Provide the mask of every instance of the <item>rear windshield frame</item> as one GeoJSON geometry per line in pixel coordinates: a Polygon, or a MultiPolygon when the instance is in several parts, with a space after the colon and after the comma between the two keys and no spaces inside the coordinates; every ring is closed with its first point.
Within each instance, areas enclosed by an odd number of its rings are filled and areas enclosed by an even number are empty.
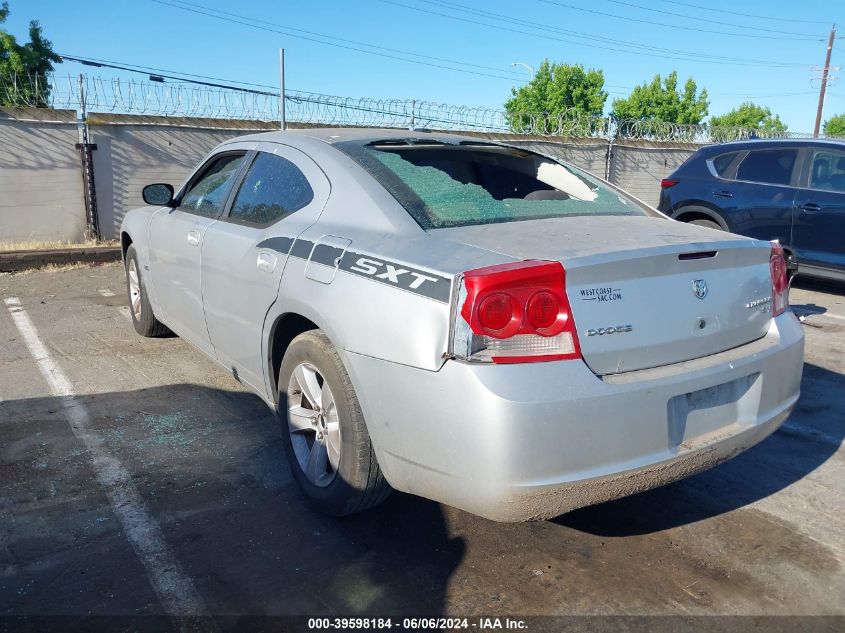
{"type": "Polygon", "coordinates": [[[498,223],[516,222],[582,216],[639,216],[664,217],[659,212],[612,184],[553,156],[502,143],[494,143],[483,141],[412,137],[401,139],[372,139],[337,142],[334,146],[348,156],[372,176],[399,203],[422,229],[429,230],[498,223]],[[436,148],[445,146],[481,151],[506,152],[527,157],[533,157],[557,164],[573,172],[576,176],[588,178],[600,187],[605,187],[622,197],[639,213],[562,213],[539,214],[528,217],[480,218],[476,221],[434,222],[435,214],[406,182],[371,153],[384,147],[386,152],[393,153],[391,149],[436,148]]]}

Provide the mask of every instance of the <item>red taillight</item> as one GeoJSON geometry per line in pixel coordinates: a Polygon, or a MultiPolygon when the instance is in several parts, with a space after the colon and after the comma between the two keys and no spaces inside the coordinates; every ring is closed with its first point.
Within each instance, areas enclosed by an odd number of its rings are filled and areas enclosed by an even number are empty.
{"type": "Polygon", "coordinates": [[[530,325],[538,331],[545,330],[553,326],[557,320],[560,313],[560,303],[557,297],[550,292],[543,290],[534,294],[529,300],[526,307],[526,316],[530,325]]]}
{"type": "Polygon", "coordinates": [[[519,326],[515,322],[517,317],[518,307],[514,305],[513,299],[509,294],[501,293],[493,293],[488,295],[479,303],[478,310],[478,319],[483,328],[489,332],[502,334],[507,330],[514,329],[507,327],[513,324],[519,326]]]}
{"type": "Polygon", "coordinates": [[[770,266],[772,290],[772,310],[773,316],[777,316],[783,313],[787,308],[789,304],[788,294],[789,288],[786,259],[783,247],[777,241],[773,241],[770,256],[770,266]]]}
{"type": "Polygon", "coordinates": [[[460,317],[468,330],[455,334],[459,338],[468,336],[470,340],[456,341],[464,346],[460,356],[474,360],[491,360],[498,363],[530,362],[581,358],[575,326],[565,289],[565,270],[560,262],[534,261],[523,261],[471,270],[464,273],[463,282],[465,296],[460,307],[460,317]]]}
{"type": "Polygon", "coordinates": [[[679,180],[675,179],[662,179],[660,182],[661,189],[665,189],[670,188],[674,186],[680,182],[679,180]]]}

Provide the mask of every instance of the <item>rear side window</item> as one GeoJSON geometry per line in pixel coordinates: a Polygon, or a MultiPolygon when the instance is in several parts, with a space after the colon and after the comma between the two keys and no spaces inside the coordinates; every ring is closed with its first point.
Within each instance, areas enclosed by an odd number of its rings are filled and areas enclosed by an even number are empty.
{"type": "Polygon", "coordinates": [[[341,143],[337,145],[370,172],[425,229],[581,215],[649,215],[649,210],[644,205],[573,167],[525,150],[495,145],[457,144],[433,141],[419,144],[375,143],[364,146],[353,143],[341,143]]]}
{"type": "Polygon", "coordinates": [[[236,196],[229,215],[231,219],[241,222],[258,225],[267,225],[308,205],[314,199],[313,191],[305,176],[295,164],[284,158],[271,154],[260,152],[246,174],[236,196]]]}
{"type": "Polygon", "coordinates": [[[732,164],[740,152],[733,152],[731,153],[723,154],[712,159],[711,161],[713,168],[718,176],[724,178],[730,178],[731,175],[729,171],[732,164]]]}
{"type": "Polygon", "coordinates": [[[793,169],[798,153],[797,149],[773,149],[769,150],[753,150],[743,159],[738,168],[736,179],[741,180],[768,184],[785,185],[790,184],[793,169]]]}
{"type": "Polygon", "coordinates": [[[217,217],[221,212],[231,188],[243,162],[245,154],[228,154],[211,161],[200,177],[193,182],[180,201],[179,208],[186,211],[209,217],[217,217]]]}
{"type": "Polygon", "coordinates": [[[845,154],[833,151],[820,151],[814,153],[811,165],[810,180],[810,188],[840,192],[845,192],[845,154]]]}

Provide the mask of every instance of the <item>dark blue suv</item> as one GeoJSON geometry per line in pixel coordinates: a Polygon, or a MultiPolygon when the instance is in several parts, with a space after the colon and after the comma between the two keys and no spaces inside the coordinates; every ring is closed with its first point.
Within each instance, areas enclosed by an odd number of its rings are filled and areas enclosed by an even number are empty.
{"type": "Polygon", "coordinates": [[[678,220],[766,240],[778,239],[786,250],[792,268],[803,274],[845,281],[845,142],[808,139],[741,141],[705,147],[697,151],[669,176],[661,181],[661,194],[658,208],[664,213],[678,220]]]}

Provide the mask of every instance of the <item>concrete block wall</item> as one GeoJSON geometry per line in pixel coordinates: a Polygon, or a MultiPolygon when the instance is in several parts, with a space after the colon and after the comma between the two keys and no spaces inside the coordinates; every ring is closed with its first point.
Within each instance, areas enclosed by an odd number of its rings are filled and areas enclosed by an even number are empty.
{"type": "Polygon", "coordinates": [[[96,143],[97,148],[93,155],[100,230],[103,237],[110,240],[118,237],[120,225],[126,212],[133,208],[144,206],[141,194],[144,185],[160,182],[172,184],[177,189],[206,154],[219,143],[238,135],[236,131],[153,125],[145,126],[139,125],[89,124],[92,142],[96,143]]]}
{"type": "MultiPolygon", "coordinates": [[[[81,241],[86,228],[84,199],[76,120],[74,111],[0,109],[0,241],[45,240],[81,241]]],[[[274,124],[231,120],[186,119],[175,117],[149,117],[134,115],[90,114],[89,119],[90,141],[97,145],[93,157],[100,230],[103,238],[117,238],[120,224],[127,210],[144,205],[140,194],[144,185],[155,182],[166,182],[178,187],[207,152],[222,141],[245,134],[277,128],[274,124]]],[[[696,146],[653,141],[619,141],[611,146],[609,180],[651,205],[656,205],[659,198],[659,182],[696,150],[696,146]]],[[[564,160],[604,178],[608,167],[608,141],[602,139],[556,138],[541,139],[523,136],[475,133],[476,137],[502,140],[564,160]]]]}
{"type": "Polygon", "coordinates": [[[607,141],[591,139],[561,139],[553,141],[536,141],[520,142],[519,146],[532,151],[568,162],[601,178],[605,177],[607,154],[607,141]]]}
{"type": "Polygon", "coordinates": [[[652,141],[615,141],[610,147],[611,154],[608,165],[608,141],[603,139],[559,138],[538,140],[508,135],[491,135],[487,138],[496,138],[530,150],[566,161],[597,176],[608,180],[648,204],[655,206],[659,203],[660,182],[699,148],[692,144],[681,144],[652,141]]]}
{"type": "Polygon", "coordinates": [[[610,163],[609,181],[646,203],[656,207],[659,201],[660,189],[660,180],[666,177],[686,160],[698,147],[694,145],[670,145],[666,143],[621,141],[612,146],[612,157],[610,163]]]}
{"type": "Polygon", "coordinates": [[[75,147],[78,137],[75,111],[70,111],[0,108],[0,242],[51,241],[83,241],[86,223],[80,153],[75,147]]]}

